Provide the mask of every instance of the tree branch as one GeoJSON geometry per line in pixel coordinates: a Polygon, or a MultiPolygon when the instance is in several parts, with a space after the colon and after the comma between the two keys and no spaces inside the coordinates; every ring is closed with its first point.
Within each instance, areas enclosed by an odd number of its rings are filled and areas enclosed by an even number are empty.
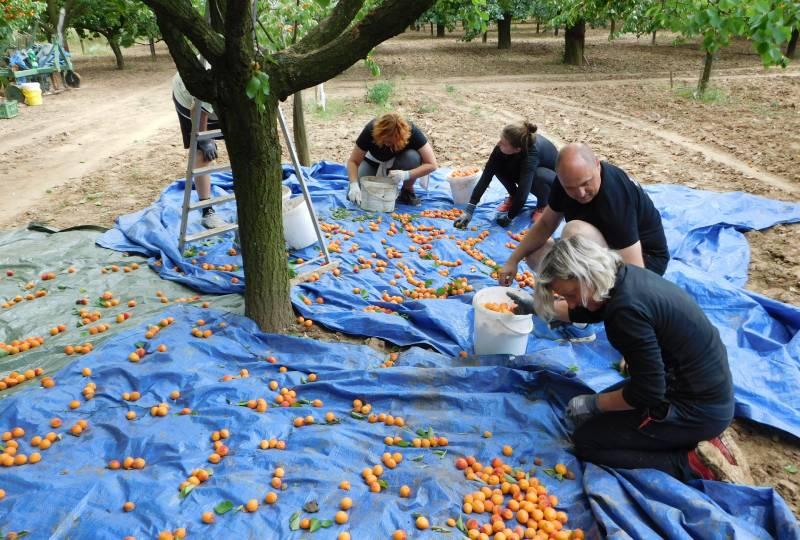
{"type": "Polygon", "coordinates": [[[193,96],[204,101],[213,103],[216,99],[216,92],[211,71],[206,69],[187,42],[181,31],[171,24],[171,14],[166,14],[159,10],[154,10],[159,27],[183,82],[186,87],[193,96]]]}
{"type": "Polygon", "coordinates": [[[295,54],[303,54],[313,50],[322,46],[329,42],[338,36],[347,28],[364,4],[364,0],[341,0],[334,8],[331,13],[316,26],[312,29],[295,45],[290,48],[290,51],[295,54]]]}
{"type": "Polygon", "coordinates": [[[189,0],[143,0],[145,4],[152,8],[154,12],[159,12],[163,15],[161,20],[168,20],[170,25],[188,38],[204,57],[213,65],[224,53],[224,42],[221,36],[217,34],[194,8],[189,0]]]}
{"type": "Polygon", "coordinates": [[[320,47],[305,54],[297,54],[293,48],[273,54],[274,63],[267,65],[269,75],[272,82],[271,86],[280,99],[284,99],[295,92],[324,82],[348,68],[358,60],[365,57],[377,44],[403,32],[405,28],[433,4],[436,0],[385,0],[381,5],[368,13],[363,20],[320,47]]]}
{"type": "Polygon", "coordinates": [[[228,69],[239,67],[240,68],[249,69],[249,64],[253,57],[254,52],[253,31],[253,23],[250,8],[252,3],[242,0],[227,0],[225,15],[225,61],[228,69]]]}

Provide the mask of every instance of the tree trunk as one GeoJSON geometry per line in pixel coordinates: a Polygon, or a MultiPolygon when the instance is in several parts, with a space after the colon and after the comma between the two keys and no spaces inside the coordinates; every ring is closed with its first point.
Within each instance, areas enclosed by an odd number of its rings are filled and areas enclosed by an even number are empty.
{"type": "Polygon", "coordinates": [[[277,100],[270,95],[263,111],[259,111],[254,101],[243,97],[246,80],[237,81],[235,77],[227,79],[223,76],[218,86],[219,99],[215,105],[218,111],[234,178],[241,250],[246,275],[245,300],[245,315],[254,320],[264,331],[281,332],[288,328],[293,319],[289,287],[282,216],[281,178],[281,153],[277,128],[277,100]]]}
{"type": "Polygon", "coordinates": [[[306,166],[311,166],[311,161],[310,154],[304,119],[304,113],[302,91],[298,91],[293,96],[293,134],[298,158],[301,165],[306,166]]]}
{"type": "Polygon", "coordinates": [[[616,19],[612,18],[610,20],[610,26],[609,39],[612,39],[614,35],[615,31],[615,20],[616,19]]]}
{"type": "Polygon", "coordinates": [[[86,54],[85,49],[84,39],[79,38],[79,42],[81,47],[81,52],[84,56],[86,54]]]}
{"type": "Polygon", "coordinates": [[[115,56],[116,64],[118,70],[124,70],[124,61],[120,47],[117,38],[113,36],[106,35],[107,40],[115,56]]]}
{"type": "Polygon", "coordinates": [[[430,24],[430,33],[432,37],[434,34],[434,25],[432,21],[430,24]]]}
{"type": "Polygon", "coordinates": [[[498,33],[498,49],[511,49],[511,31],[512,13],[504,13],[503,18],[497,21],[498,33]]]}
{"type": "Polygon", "coordinates": [[[536,25],[536,34],[539,34],[540,32],[540,22],[541,21],[537,20],[536,25]]]}
{"type": "Polygon", "coordinates": [[[484,32],[482,36],[482,43],[487,43],[488,37],[488,32],[484,32]]]}
{"type": "Polygon", "coordinates": [[[710,79],[711,69],[712,69],[713,55],[711,52],[706,51],[703,72],[698,84],[697,91],[698,97],[702,97],[706,90],[710,79]]]}
{"type": "Polygon", "coordinates": [[[151,58],[152,61],[156,61],[155,41],[153,37],[149,37],[149,46],[150,50],[151,58]]]}
{"type": "Polygon", "coordinates": [[[651,45],[655,45],[656,43],[657,30],[653,30],[651,40],[651,45]]]}
{"type": "Polygon", "coordinates": [[[798,27],[792,30],[791,37],[787,45],[785,54],[789,59],[794,59],[796,55],[796,48],[798,40],[798,32],[799,34],[798,27]]]}
{"type": "Polygon", "coordinates": [[[585,61],[584,56],[585,32],[585,20],[578,20],[571,26],[566,28],[564,36],[565,40],[564,63],[570,65],[583,65],[585,61]]]}
{"type": "Polygon", "coordinates": [[[554,36],[558,36],[559,32],[559,26],[555,26],[554,29],[554,36]]]}
{"type": "Polygon", "coordinates": [[[445,37],[445,25],[437,22],[436,27],[436,37],[439,38],[445,37]]]}

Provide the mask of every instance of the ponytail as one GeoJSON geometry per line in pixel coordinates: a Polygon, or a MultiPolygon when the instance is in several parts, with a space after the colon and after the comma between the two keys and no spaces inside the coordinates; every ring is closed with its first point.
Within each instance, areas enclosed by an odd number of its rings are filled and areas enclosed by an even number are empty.
{"type": "Polygon", "coordinates": [[[511,145],[524,151],[528,150],[535,140],[535,135],[538,129],[536,125],[526,120],[518,124],[510,124],[504,127],[502,131],[502,137],[506,139],[511,145]]]}

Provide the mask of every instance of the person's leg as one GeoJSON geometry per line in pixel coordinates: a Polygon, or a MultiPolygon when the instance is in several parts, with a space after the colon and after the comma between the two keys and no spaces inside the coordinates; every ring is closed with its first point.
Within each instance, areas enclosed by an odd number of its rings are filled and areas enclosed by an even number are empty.
{"type": "Polygon", "coordinates": [[[556,174],[553,170],[538,166],[531,189],[531,193],[537,198],[536,206],[536,210],[542,211],[548,204],[551,188],[556,178],[556,174]]]}
{"type": "MultiPolygon", "coordinates": [[[[421,157],[418,151],[410,149],[407,149],[395,157],[392,167],[388,170],[404,170],[409,171],[418,167],[421,165],[422,161],[421,157]]],[[[407,190],[413,193],[414,189],[415,179],[411,179],[403,183],[403,190],[407,190]]]]}
{"type": "Polygon", "coordinates": [[[512,175],[507,174],[507,172],[503,170],[497,170],[494,176],[499,180],[506,190],[509,196],[495,209],[499,212],[506,212],[510,209],[512,200],[517,192],[518,186],[512,175]]]}
{"type": "Polygon", "coordinates": [[[585,461],[616,468],[625,469],[651,468],[663,471],[684,482],[696,477],[689,464],[689,453],[702,441],[716,436],[724,430],[728,423],[721,420],[701,418],[686,419],[672,406],[664,419],[644,422],[640,411],[626,411],[601,414],[589,420],[577,428],[573,435],[576,456],[585,461]]]}
{"type": "Polygon", "coordinates": [[[378,167],[375,165],[373,165],[365,160],[362,160],[358,167],[358,175],[359,179],[366,176],[375,176],[378,167]]]}

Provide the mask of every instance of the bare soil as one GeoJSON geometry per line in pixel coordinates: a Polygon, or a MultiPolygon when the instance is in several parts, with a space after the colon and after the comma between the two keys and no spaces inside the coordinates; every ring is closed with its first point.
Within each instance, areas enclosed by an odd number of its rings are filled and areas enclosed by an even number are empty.
{"type": "MultiPolygon", "coordinates": [[[[535,32],[535,25],[518,25],[512,32],[512,50],[498,51],[493,33],[487,44],[458,42],[456,33],[438,40],[425,31],[408,33],[378,46],[375,57],[395,91],[388,106],[413,118],[431,139],[441,166],[482,165],[504,124],[525,117],[538,124],[542,133],[559,143],[581,140],[646,183],[675,183],[716,191],[736,190],[788,201],[800,201],[800,68],[764,70],[748,42],[735,42],[716,58],[712,78],[714,100],[698,101],[687,97],[701,70],[703,56],[695,43],[673,44],[674,36],[660,35],[654,47],[648,38],[628,37],[609,43],[605,29],[589,31],[586,50],[588,67],[562,66],[563,38],[535,32]]],[[[19,117],[1,122],[0,159],[5,197],[0,198],[0,228],[20,227],[33,220],[61,227],[90,223],[111,226],[115,217],[147,206],[171,180],[182,177],[187,163],[169,90],[174,67],[163,48],[154,62],[144,48],[126,50],[126,71],[115,71],[113,56],[76,59],[83,81],[81,89],[45,97],[43,107],[23,108],[19,117]]],[[[366,102],[366,88],[375,83],[363,65],[357,65],[326,85],[330,105],[325,113],[315,110],[311,91],[306,119],[313,160],[345,161],[360,128],[382,108],[366,102]]],[[[800,305],[800,225],[781,225],[766,231],[747,233],[752,248],[747,288],[784,302],[800,305]]],[[[800,465],[800,445],[794,437],[739,421],[734,425],[741,445],[750,458],[756,483],[776,487],[800,516],[800,478],[795,472],[800,465]]]]}

